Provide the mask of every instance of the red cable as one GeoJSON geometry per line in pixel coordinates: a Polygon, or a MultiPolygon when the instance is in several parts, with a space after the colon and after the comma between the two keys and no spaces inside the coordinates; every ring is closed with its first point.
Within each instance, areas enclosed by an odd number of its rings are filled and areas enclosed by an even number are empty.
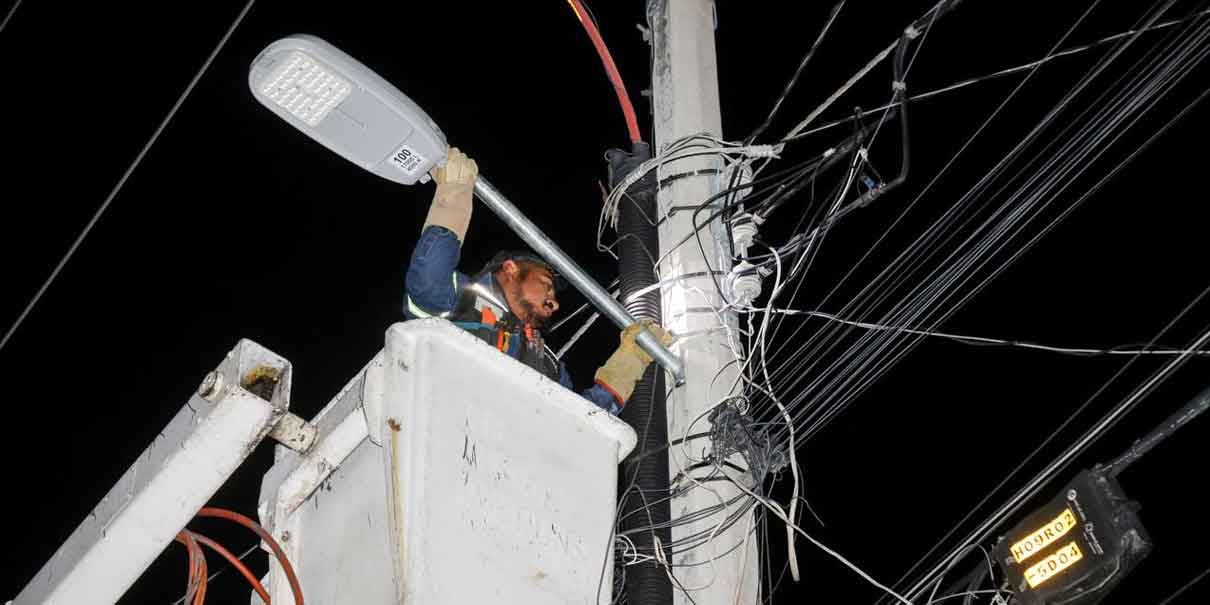
{"type": "Polygon", "coordinates": [[[181,530],[176,537],[175,540],[185,545],[189,554],[189,578],[185,600],[192,605],[200,605],[204,603],[208,579],[208,571],[205,556],[190,530],[181,530]]]}
{"type": "Polygon", "coordinates": [[[624,84],[608,49],[591,19],[586,18],[585,10],[579,0],[566,0],[587,32],[601,59],[608,77],[614,88],[623,112],[631,142],[636,143],[641,142],[642,138],[638,127],[636,115],[624,84]]]}
{"type": "Polygon", "coordinates": [[[220,544],[202,534],[195,532],[191,532],[194,538],[201,544],[210,548],[222,556],[234,567],[241,573],[261,598],[264,603],[268,604],[271,602],[270,597],[267,591],[251,571],[233,554],[227,549],[220,544]]]}
{"type": "Polygon", "coordinates": [[[199,562],[198,567],[198,573],[199,585],[197,594],[195,598],[194,605],[203,605],[205,599],[208,583],[208,568],[206,559],[199,546],[195,541],[194,545],[197,550],[197,557],[199,562]]]}
{"type": "Polygon", "coordinates": [[[302,591],[297,577],[283,550],[271,534],[261,526],[244,515],[221,508],[206,507],[199,510],[197,516],[219,518],[225,519],[242,525],[255,533],[268,544],[284,571],[292,591],[295,605],[304,605],[302,591]]]}
{"type": "Polygon", "coordinates": [[[187,588],[185,602],[192,605],[198,589],[197,564],[197,545],[192,538],[192,534],[187,530],[181,530],[174,540],[184,545],[187,549],[188,555],[188,572],[187,588]]]}

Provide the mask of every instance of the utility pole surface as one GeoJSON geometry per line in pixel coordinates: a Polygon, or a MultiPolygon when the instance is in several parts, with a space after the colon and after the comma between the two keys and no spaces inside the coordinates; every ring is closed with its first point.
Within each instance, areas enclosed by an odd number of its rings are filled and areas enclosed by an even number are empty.
{"type": "MultiPolygon", "coordinates": [[[[692,208],[721,190],[723,163],[718,155],[706,155],[664,164],[657,175],[661,181],[675,175],[698,173],[668,180],[658,190],[659,217],[668,217],[659,227],[661,260],[659,267],[664,325],[680,337],[673,348],[682,356],[686,380],[668,396],[668,438],[674,442],[688,434],[710,430],[709,410],[737,392],[741,353],[734,311],[718,312],[726,303],[719,290],[728,288],[724,279],[731,266],[728,237],[719,219],[698,230],[692,208]],[[701,244],[693,238],[677,245],[697,230],[701,244]]],[[[683,472],[709,454],[709,439],[695,439],[669,448],[669,468],[673,493],[683,486],[693,487],[672,499],[672,520],[728,502],[727,508],[691,523],[672,527],[675,603],[690,604],[684,590],[696,605],[755,605],[759,600],[759,546],[754,537],[753,512],[744,513],[729,529],[710,535],[720,521],[737,514],[748,499],[742,490],[722,480],[695,485],[683,472]],[[677,543],[697,534],[698,538],[678,547],[677,543]]],[[[714,35],[715,17],[713,0],[649,0],[647,11],[652,30],[654,129],[657,154],[675,140],[701,133],[722,138],[714,35]]],[[[696,215],[700,225],[718,206],[714,204],[696,215]]],[[[691,471],[696,478],[708,475],[708,467],[691,471]]],[[[733,474],[737,481],[750,482],[750,476],[733,474]]]]}

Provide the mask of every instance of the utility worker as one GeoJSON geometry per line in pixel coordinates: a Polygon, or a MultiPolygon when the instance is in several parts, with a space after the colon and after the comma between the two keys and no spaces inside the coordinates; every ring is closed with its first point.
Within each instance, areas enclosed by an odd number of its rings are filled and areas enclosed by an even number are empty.
{"type": "MultiPolygon", "coordinates": [[[[477,164],[456,148],[450,148],[445,166],[431,171],[437,190],[407,269],[405,315],[408,319],[442,317],[467,330],[504,353],[571,389],[573,385],[568,371],[543,342],[541,331],[558,309],[557,292],[562,281],[552,267],[533,253],[504,251],[496,255],[480,272],[470,277],[456,271],[462,245],[471,217],[474,182],[477,176],[477,164]]],[[[652,359],[634,340],[644,326],[667,345],[672,337],[658,325],[650,322],[635,323],[622,330],[621,345],[595,374],[595,384],[581,394],[588,400],[615,415],[620,412],[652,359]]]]}

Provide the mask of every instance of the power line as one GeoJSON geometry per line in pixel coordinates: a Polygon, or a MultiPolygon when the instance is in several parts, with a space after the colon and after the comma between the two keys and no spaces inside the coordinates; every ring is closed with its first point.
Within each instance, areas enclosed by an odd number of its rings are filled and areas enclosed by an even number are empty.
{"type": "MultiPolygon", "coordinates": [[[[207,582],[211,581],[233,567],[229,562],[228,564],[211,575],[207,578],[207,582]]],[[[241,561],[254,551],[258,549],[260,543],[256,543],[251,546],[236,558],[241,561]]],[[[187,596],[183,596],[171,604],[173,605],[181,605],[186,600],[187,596]]]]}
{"type": "Polygon", "coordinates": [[[946,338],[963,344],[984,345],[997,345],[1046,351],[1083,356],[1116,355],[1210,355],[1210,350],[1195,350],[1145,347],[1141,348],[1129,348],[1117,347],[1106,349],[1059,347],[1022,341],[952,334],[941,332],[850,320],[819,311],[803,311],[786,309],[772,312],[788,315],[803,315],[821,318],[835,322],[872,330],[899,332],[910,334],[946,338]]]}
{"type": "Polygon", "coordinates": [[[0,33],[2,33],[10,21],[17,9],[21,5],[22,0],[16,0],[2,22],[0,22],[0,33]]]}
{"type": "Polygon", "coordinates": [[[1207,568],[1158,604],[1159,605],[1166,605],[1179,596],[1210,573],[1210,568],[1207,568]]]}
{"type": "MultiPolygon", "coordinates": [[[[1058,58],[1070,56],[1098,47],[1134,34],[1151,32],[1177,25],[1210,15],[1210,8],[1184,18],[1165,21],[1148,27],[1128,30],[1102,38],[1096,41],[1048,54],[1042,58],[1028,63],[1004,69],[984,75],[964,80],[933,90],[908,97],[909,103],[923,100],[972,85],[1029,70],[1058,58]]],[[[849,117],[832,121],[788,137],[781,142],[798,139],[881,112],[898,103],[889,103],[868,110],[864,110],[849,117]]]]}
{"type": "Polygon", "coordinates": [[[0,352],[14,334],[93,228],[132,174],[157,140],[238,26],[252,7],[256,0],[249,0],[217,45],[130,165],[48,277],[0,341],[0,352]]]}

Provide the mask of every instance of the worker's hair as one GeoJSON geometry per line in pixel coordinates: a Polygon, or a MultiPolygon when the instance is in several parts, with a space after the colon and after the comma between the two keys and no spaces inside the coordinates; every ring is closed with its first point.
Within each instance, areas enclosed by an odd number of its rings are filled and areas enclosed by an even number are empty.
{"type": "Polygon", "coordinates": [[[524,279],[528,274],[530,270],[536,268],[546,270],[551,275],[556,291],[562,291],[566,285],[565,281],[559,273],[549,264],[531,252],[523,251],[500,251],[481,270],[480,274],[493,273],[501,269],[505,261],[510,260],[514,261],[520,269],[519,278],[524,279]]]}
{"type": "Polygon", "coordinates": [[[528,260],[521,259],[519,260],[513,260],[519,268],[519,273],[518,277],[522,280],[526,279],[530,271],[536,269],[545,271],[553,277],[553,273],[547,265],[543,263],[539,263],[528,260]]]}

